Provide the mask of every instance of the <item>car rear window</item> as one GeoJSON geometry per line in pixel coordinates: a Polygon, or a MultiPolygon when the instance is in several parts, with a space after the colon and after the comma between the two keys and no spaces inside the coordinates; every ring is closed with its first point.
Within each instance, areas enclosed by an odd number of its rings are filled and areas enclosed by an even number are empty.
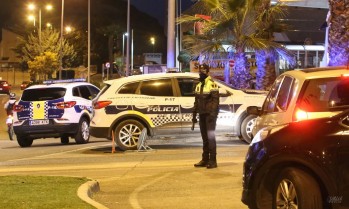
{"type": "Polygon", "coordinates": [[[24,101],[42,101],[58,99],[59,98],[64,97],[66,90],[67,89],[58,87],[56,88],[47,88],[29,89],[25,90],[22,95],[21,100],[24,101]]]}
{"type": "Polygon", "coordinates": [[[118,92],[120,94],[135,94],[140,82],[135,82],[137,83],[130,83],[123,86],[121,88],[118,92]]]}
{"type": "Polygon", "coordinates": [[[349,107],[349,79],[342,77],[338,77],[336,78],[329,78],[313,79],[309,81],[304,92],[300,98],[299,103],[301,108],[309,112],[318,112],[331,111],[335,108],[349,107]]]}

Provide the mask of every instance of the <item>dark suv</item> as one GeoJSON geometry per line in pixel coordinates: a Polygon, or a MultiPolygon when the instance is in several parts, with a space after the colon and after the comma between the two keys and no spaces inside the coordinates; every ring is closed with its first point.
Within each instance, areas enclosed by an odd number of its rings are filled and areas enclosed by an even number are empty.
{"type": "Polygon", "coordinates": [[[258,132],[252,141],[245,159],[243,175],[243,187],[242,202],[249,206],[249,208],[291,208],[308,209],[349,208],[349,110],[331,117],[307,120],[278,126],[267,127],[258,132]]]}

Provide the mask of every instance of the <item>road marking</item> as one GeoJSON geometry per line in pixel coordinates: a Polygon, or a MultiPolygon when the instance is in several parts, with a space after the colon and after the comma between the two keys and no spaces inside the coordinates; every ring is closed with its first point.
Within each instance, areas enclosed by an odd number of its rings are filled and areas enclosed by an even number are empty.
{"type": "Polygon", "coordinates": [[[64,154],[69,153],[75,152],[83,150],[95,148],[107,146],[110,146],[110,143],[106,144],[93,146],[90,146],[77,149],[72,150],[64,151],[48,154],[42,155],[31,157],[19,158],[17,159],[9,160],[2,162],[0,162],[0,164],[4,163],[4,162],[13,162],[25,160],[38,159],[40,159],[52,156],[64,154]]]}
{"type": "Polygon", "coordinates": [[[131,194],[129,198],[129,201],[132,206],[132,208],[137,209],[142,209],[138,201],[138,194],[142,191],[147,187],[169,176],[170,175],[172,175],[172,173],[168,173],[151,181],[146,184],[144,184],[141,186],[135,189],[131,194]]]}

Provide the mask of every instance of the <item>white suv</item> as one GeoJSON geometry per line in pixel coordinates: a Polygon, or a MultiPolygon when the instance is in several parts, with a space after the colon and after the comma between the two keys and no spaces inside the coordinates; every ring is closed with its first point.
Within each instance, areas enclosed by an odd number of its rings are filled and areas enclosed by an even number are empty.
{"type": "Polygon", "coordinates": [[[336,114],[344,109],[349,108],[349,70],[345,67],[328,67],[326,68],[311,68],[303,70],[299,70],[287,71],[279,76],[274,83],[266,98],[262,108],[252,106],[248,108],[248,112],[259,116],[256,120],[255,126],[253,129],[253,136],[261,129],[267,126],[289,123],[289,122],[315,118],[328,117],[336,114]]]}
{"type": "Polygon", "coordinates": [[[56,137],[60,137],[61,143],[65,144],[69,143],[69,137],[75,138],[76,143],[80,144],[89,142],[89,126],[93,113],[92,99],[97,96],[100,90],[95,86],[89,83],[83,82],[74,82],[78,79],[66,80],[50,81],[45,84],[31,86],[25,89],[20,99],[14,107],[14,131],[17,137],[17,141],[21,147],[28,147],[32,145],[34,139],[56,137]]]}
{"type": "MultiPolygon", "coordinates": [[[[90,132],[92,136],[111,139],[114,132],[116,142],[121,149],[136,149],[139,136],[143,128],[147,128],[149,135],[156,135],[163,134],[163,131],[179,134],[185,132],[189,132],[192,124],[192,110],[194,102],[194,92],[196,85],[199,81],[199,75],[196,73],[161,73],[157,74],[138,75],[107,81],[105,82],[106,86],[102,89],[95,103],[95,116],[91,122],[90,132]]],[[[257,105],[261,106],[265,97],[265,92],[255,92],[247,93],[241,90],[234,89],[220,81],[215,80],[221,92],[220,105],[220,109],[217,121],[217,130],[224,129],[244,139],[250,139],[249,135],[252,130],[255,115],[249,115],[245,112],[248,105],[257,105]]]]}

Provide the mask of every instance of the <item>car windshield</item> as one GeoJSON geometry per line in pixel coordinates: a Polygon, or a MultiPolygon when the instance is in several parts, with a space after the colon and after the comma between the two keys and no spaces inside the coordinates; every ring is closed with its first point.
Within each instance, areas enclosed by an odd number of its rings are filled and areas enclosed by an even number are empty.
{"type": "Polygon", "coordinates": [[[313,79],[309,81],[304,92],[300,98],[299,103],[299,107],[304,110],[310,112],[319,112],[332,111],[336,109],[349,108],[349,78],[343,77],[338,77],[336,78],[329,78],[313,79]]]}
{"type": "Polygon", "coordinates": [[[59,98],[64,97],[66,90],[67,89],[59,87],[57,88],[47,88],[29,89],[25,90],[22,95],[21,100],[24,101],[42,101],[58,99],[59,98]]]}

